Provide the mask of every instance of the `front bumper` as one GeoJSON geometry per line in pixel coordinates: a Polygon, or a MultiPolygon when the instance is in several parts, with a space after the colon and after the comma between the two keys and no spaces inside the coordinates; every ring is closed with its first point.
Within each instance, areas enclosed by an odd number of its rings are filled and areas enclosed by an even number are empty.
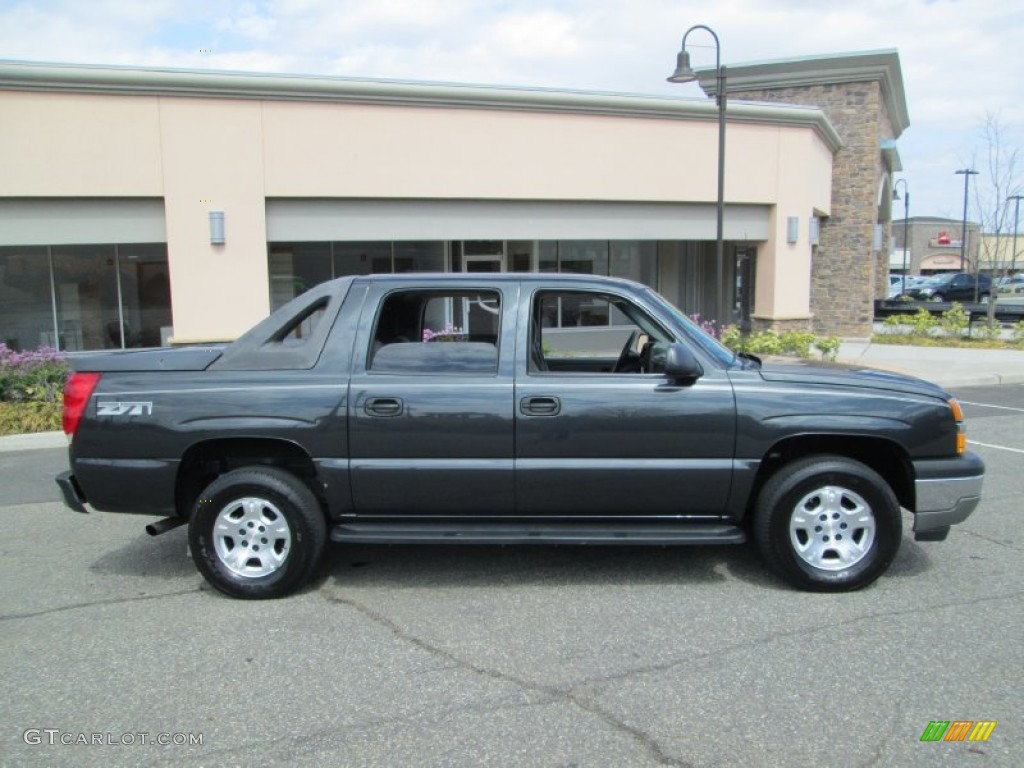
{"type": "Polygon", "coordinates": [[[948,531],[949,527],[967,519],[980,502],[984,471],[984,463],[976,454],[967,453],[954,459],[914,461],[915,477],[915,496],[916,500],[913,529],[915,533],[922,533],[948,531]]]}
{"type": "Polygon", "coordinates": [[[58,475],[55,480],[61,491],[66,505],[77,512],[84,513],[89,513],[84,505],[87,501],[73,474],[69,470],[58,475]]]}

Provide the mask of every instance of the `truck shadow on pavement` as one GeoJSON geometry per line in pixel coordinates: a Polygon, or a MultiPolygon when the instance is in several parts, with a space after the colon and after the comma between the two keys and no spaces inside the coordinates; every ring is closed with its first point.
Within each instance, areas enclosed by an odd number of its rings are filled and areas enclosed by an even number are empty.
{"type": "Polygon", "coordinates": [[[463,587],[605,585],[660,585],[673,586],[722,584],[735,579],[770,588],[786,589],[785,585],[765,570],[754,547],[749,544],[724,547],[686,547],[472,546],[332,545],[313,590],[331,578],[340,585],[383,587],[394,589],[437,587],[463,587]]]}
{"type": "Polygon", "coordinates": [[[164,579],[176,579],[187,578],[193,581],[197,573],[195,566],[188,552],[186,527],[163,534],[159,537],[152,537],[147,534],[136,536],[119,548],[108,552],[92,563],[90,570],[98,573],[164,579]]]}
{"type": "MultiPolygon", "coordinates": [[[[385,587],[392,589],[420,589],[426,587],[490,588],[503,586],[638,585],[712,585],[738,581],[765,589],[786,591],[792,589],[767,569],[755,545],[750,542],[742,545],[715,547],[640,547],[396,545],[328,545],[314,581],[301,592],[316,591],[331,579],[340,586],[385,587]]],[[[154,538],[143,534],[102,555],[90,565],[91,572],[165,580],[195,581],[197,573],[188,550],[185,528],[154,538]]],[[[931,568],[931,560],[924,547],[905,536],[898,555],[883,578],[917,577],[931,568]]]]}

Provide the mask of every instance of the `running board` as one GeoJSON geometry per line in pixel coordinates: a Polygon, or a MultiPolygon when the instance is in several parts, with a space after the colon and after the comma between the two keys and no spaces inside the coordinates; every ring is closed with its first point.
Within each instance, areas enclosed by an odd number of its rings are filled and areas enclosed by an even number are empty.
{"type": "Polygon", "coordinates": [[[385,543],[390,544],[415,543],[502,545],[543,544],[653,546],[740,544],[746,541],[745,532],[737,526],[715,523],[624,523],[620,524],[598,523],[508,523],[412,522],[348,522],[334,526],[330,534],[331,540],[338,543],[385,543]]]}

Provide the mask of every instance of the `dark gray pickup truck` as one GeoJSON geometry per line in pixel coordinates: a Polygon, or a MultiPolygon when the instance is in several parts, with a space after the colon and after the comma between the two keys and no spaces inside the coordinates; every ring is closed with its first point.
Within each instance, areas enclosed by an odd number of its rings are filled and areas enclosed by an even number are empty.
{"type": "Polygon", "coordinates": [[[648,287],[621,280],[565,275],[415,275],[340,278],[305,292],[228,346],[115,353],[81,359],[66,388],[64,426],[70,437],[70,471],[57,479],[69,507],[163,516],[147,528],[153,535],[187,522],[192,556],[205,578],[218,590],[241,598],[283,597],[308,581],[320,563],[327,539],[342,543],[669,545],[737,544],[752,534],[769,566],[796,587],[825,591],[856,590],[884,573],[902,543],[902,507],[911,512],[916,539],[941,540],[978,505],[985,467],[966,450],[963,418],[957,402],[936,385],[886,372],[798,362],[775,365],[729,352],[648,287]]]}

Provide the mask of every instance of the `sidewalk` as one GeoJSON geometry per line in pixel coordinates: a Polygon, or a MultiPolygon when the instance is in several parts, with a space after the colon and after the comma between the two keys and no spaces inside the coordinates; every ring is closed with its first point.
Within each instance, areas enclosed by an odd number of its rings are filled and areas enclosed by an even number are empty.
{"type": "MultiPolygon", "coordinates": [[[[868,341],[845,341],[841,345],[837,359],[838,362],[897,372],[931,381],[947,388],[974,386],[1024,383],[1024,350],[984,350],[875,344],[868,341]]],[[[61,431],[0,437],[0,453],[49,448],[67,447],[67,439],[61,431]]]]}
{"type": "Polygon", "coordinates": [[[1024,350],[986,349],[969,349],[876,344],[865,341],[843,341],[836,361],[897,372],[934,382],[946,388],[973,386],[1024,383],[1024,350]]]}

